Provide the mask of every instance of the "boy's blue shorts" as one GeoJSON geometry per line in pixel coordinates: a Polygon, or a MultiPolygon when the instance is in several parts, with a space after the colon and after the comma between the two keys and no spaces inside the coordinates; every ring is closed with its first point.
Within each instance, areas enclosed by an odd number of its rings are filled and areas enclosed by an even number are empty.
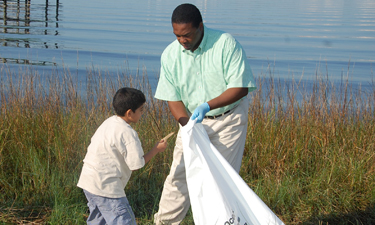
{"type": "Polygon", "coordinates": [[[87,224],[104,225],[106,224],[111,225],[119,224],[126,225],[136,225],[135,215],[132,210],[126,197],[118,198],[111,198],[94,195],[87,191],[83,190],[85,194],[88,201],[88,205],[90,212],[90,214],[87,220],[87,224]]]}

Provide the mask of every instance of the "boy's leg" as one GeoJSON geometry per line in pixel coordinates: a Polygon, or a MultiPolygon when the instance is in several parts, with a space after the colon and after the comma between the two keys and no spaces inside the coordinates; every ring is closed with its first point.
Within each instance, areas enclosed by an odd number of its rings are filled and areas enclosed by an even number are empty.
{"type": "Polygon", "coordinates": [[[93,195],[89,193],[91,202],[97,207],[105,221],[105,224],[112,225],[136,225],[135,215],[134,214],[126,197],[118,198],[110,198],[93,195]]]}
{"type": "Polygon", "coordinates": [[[96,224],[101,225],[105,225],[106,223],[103,216],[102,215],[95,203],[91,201],[93,195],[85,190],[83,190],[86,197],[88,201],[88,205],[90,212],[90,213],[87,219],[87,223],[88,225],[92,224],[92,225],[96,224]]]}
{"type": "MultiPolygon", "coordinates": [[[[101,211],[108,225],[136,225],[135,215],[134,214],[128,201],[126,197],[121,197],[123,198],[105,198],[105,203],[102,208],[104,209],[101,211]]],[[[98,208],[101,209],[101,207],[98,208]]]]}

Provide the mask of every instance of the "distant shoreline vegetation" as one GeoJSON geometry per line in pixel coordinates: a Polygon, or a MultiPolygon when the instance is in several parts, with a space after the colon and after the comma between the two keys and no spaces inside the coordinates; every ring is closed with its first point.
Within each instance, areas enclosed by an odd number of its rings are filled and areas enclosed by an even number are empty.
{"type": "MultiPolygon", "coordinates": [[[[365,90],[358,86],[353,88],[347,76],[340,82],[332,82],[323,74],[317,74],[315,81],[290,80],[286,81],[276,78],[270,69],[256,79],[258,89],[251,93],[248,126],[248,133],[240,175],[254,192],[287,224],[375,224],[375,218],[375,117],[375,89],[373,80],[365,90]]],[[[76,185],[90,138],[102,121],[113,114],[111,107],[112,96],[118,88],[125,86],[141,89],[148,97],[147,110],[140,122],[134,126],[138,133],[146,153],[155,142],[170,132],[178,130],[178,125],[169,111],[166,103],[153,98],[153,88],[148,79],[146,70],[139,70],[134,76],[123,70],[114,75],[97,69],[87,69],[84,77],[64,68],[42,75],[30,65],[17,70],[11,69],[5,64],[0,64],[0,193],[0,223],[84,224],[88,214],[86,200],[82,192],[76,185]]],[[[138,224],[152,224],[153,214],[157,211],[163,183],[168,173],[172,160],[174,136],[165,153],[159,155],[139,171],[135,171],[125,191],[137,218],[138,224]]],[[[193,224],[193,219],[190,211],[183,224],[193,224]]]]}

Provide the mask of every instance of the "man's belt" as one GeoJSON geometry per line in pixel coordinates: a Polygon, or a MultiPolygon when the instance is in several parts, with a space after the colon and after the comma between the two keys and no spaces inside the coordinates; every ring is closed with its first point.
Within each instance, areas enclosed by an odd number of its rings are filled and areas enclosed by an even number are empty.
{"type": "Polygon", "coordinates": [[[229,110],[225,112],[217,115],[211,116],[206,116],[203,118],[210,119],[215,119],[219,117],[224,116],[224,115],[229,113],[232,111],[230,110],[229,110]]]}

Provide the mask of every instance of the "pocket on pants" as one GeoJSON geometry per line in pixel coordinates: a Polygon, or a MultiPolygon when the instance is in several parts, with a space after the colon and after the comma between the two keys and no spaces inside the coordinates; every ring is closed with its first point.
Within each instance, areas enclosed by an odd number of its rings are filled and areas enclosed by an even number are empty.
{"type": "Polygon", "coordinates": [[[136,222],[134,214],[129,204],[124,204],[126,205],[120,205],[112,210],[116,218],[114,219],[113,224],[123,224],[136,225],[136,222]]]}
{"type": "Polygon", "coordinates": [[[122,205],[119,206],[115,208],[114,209],[114,213],[117,217],[118,216],[124,215],[128,213],[128,208],[126,206],[122,205]]]}

